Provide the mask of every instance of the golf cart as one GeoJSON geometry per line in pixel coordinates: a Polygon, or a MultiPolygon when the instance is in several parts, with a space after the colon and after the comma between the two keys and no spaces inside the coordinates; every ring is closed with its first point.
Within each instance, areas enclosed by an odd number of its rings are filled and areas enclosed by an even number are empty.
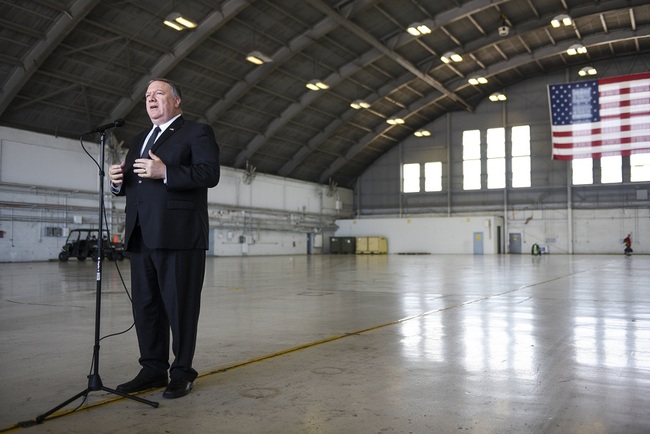
{"type": "MultiPolygon", "coordinates": [[[[66,241],[58,257],[61,262],[65,262],[71,257],[76,257],[78,261],[84,261],[90,257],[95,261],[97,260],[98,246],[97,246],[99,231],[98,229],[75,229],[70,231],[66,241]]],[[[122,246],[111,242],[108,232],[104,231],[102,246],[103,254],[102,258],[106,258],[115,261],[124,259],[124,254],[122,246]]]]}

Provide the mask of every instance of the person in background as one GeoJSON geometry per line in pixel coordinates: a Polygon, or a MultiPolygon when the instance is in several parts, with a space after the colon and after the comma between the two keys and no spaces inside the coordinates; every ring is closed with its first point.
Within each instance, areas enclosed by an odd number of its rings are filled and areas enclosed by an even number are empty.
{"type": "Polygon", "coordinates": [[[628,234],[626,238],[624,239],[624,243],[625,247],[624,252],[626,256],[630,256],[633,251],[631,247],[632,242],[631,235],[632,234],[628,234]]]}
{"type": "Polygon", "coordinates": [[[125,249],[130,253],[133,314],[139,346],[141,371],[132,380],[117,386],[116,390],[123,393],[133,393],[152,388],[166,387],[162,397],[173,399],[183,397],[189,393],[198,374],[192,365],[196,344],[201,294],[204,278],[209,225],[207,201],[208,189],[217,185],[220,178],[219,149],[212,128],[206,124],[190,121],[183,117],[181,107],[181,90],[172,82],[165,79],[154,79],[149,83],[145,96],[146,109],[153,126],[133,138],[124,162],[109,167],[112,194],[126,197],[125,249]],[[169,364],[170,329],[172,338],[173,364],[169,364]]]}

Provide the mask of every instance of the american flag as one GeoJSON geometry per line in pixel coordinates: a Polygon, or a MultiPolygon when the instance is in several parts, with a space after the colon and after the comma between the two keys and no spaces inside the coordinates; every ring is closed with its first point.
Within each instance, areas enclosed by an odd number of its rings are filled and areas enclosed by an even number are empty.
{"type": "Polygon", "coordinates": [[[604,79],[552,85],[549,86],[549,91],[553,153],[553,159],[566,160],[577,158],[597,158],[610,155],[629,155],[634,152],[650,152],[650,72],[604,79]]]}

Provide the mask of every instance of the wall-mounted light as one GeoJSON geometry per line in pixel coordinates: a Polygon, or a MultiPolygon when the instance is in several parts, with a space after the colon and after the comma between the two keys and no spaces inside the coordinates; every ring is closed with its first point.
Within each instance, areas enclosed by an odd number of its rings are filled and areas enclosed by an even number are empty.
{"type": "Polygon", "coordinates": [[[597,70],[594,67],[590,66],[585,66],[578,71],[578,75],[582,77],[587,76],[592,76],[597,74],[597,70]]]}
{"type": "Polygon", "coordinates": [[[441,56],[441,61],[447,64],[453,62],[458,62],[462,61],[462,56],[456,52],[450,51],[448,52],[447,52],[441,56]]]}
{"type": "Polygon", "coordinates": [[[389,118],[385,121],[390,125],[400,125],[405,123],[404,119],[397,117],[392,117],[390,118],[389,118]]]}
{"type": "Polygon", "coordinates": [[[488,79],[482,75],[478,74],[471,76],[468,79],[468,83],[475,86],[478,85],[482,84],[486,84],[488,83],[488,79]]]}
{"type": "Polygon", "coordinates": [[[489,96],[489,100],[493,102],[502,102],[507,100],[507,99],[506,95],[501,92],[494,92],[489,96]]]}
{"type": "Polygon", "coordinates": [[[307,88],[313,91],[325,90],[329,88],[329,85],[328,85],[320,80],[315,79],[311,79],[306,85],[307,88]]]}
{"type": "Polygon", "coordinates": [[[261,65],[267,63],[272,62],[272,59],[265,55],[259,51],[256,50],[251,52],[247,55],[246,60],[257,65],[261,65]]]}
{"type": "Polygon", "coordinates": [[[424,129],[422,129],[415,131],[414,134],[417,137],[428,137],[432,134],[429,131],[424,129]]]}
{"type": "Polygon", "coordinates": [[[561,14],[554,17],[551,21],[551,26],[555,28],[558,28],[562,26],[570,26],[574,23],[573,22],[571,18],[568,14],[561,14]]]}
{"type": "Polygon", "coordinates": [[[370,105],[368,102],[361,100],[358,99],[350,103],[350,106],[355,109],[357,110],[362,109],[366,109],[370,107],[370,105]]]}
{"type": "Polygon", "coordinates": [[[412,24],[406,29],[408,33],[416,37],[431,33],[432,32],[430,28],[426,25],[422,23],[417,22],[412,24]]]}
{"type": "Polygon", "coordinates": [[[567,49],[566,53],[571,56],[579,54],[585,54],[587,53],[587,49],[584,45],[580,44],[573,44],[567,49]]]}
{"type": "Polygon", "coordinates": [[[197,27],[197,24],[190,20],[184,17],[178,12],[174,12],[169,14],[164,21],[164,24],[178,31],[180,31],[186,28],[193,29],[197,27]]]}

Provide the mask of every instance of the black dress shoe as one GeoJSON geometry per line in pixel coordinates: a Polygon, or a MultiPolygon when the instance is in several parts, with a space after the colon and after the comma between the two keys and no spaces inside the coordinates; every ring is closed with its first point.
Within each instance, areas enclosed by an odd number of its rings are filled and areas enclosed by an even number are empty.
{"type": "Polygon", "coordinates": [[[116,391],[124,393],[134,393],[149,389],[163,387],[167,386],[168,382],[167,375],[161,376],[149,377],[140,372],[134,379],[125,383],[121,384],[116,387],[116,391]]]}
{"type": "Polygon", "coordinates": [[[187,395],[191,391],[193,382],[188,380],[176,378],[172,378],[169,384],[163,394],[163,398],[174,399],[179,398],[187,395]]]}

